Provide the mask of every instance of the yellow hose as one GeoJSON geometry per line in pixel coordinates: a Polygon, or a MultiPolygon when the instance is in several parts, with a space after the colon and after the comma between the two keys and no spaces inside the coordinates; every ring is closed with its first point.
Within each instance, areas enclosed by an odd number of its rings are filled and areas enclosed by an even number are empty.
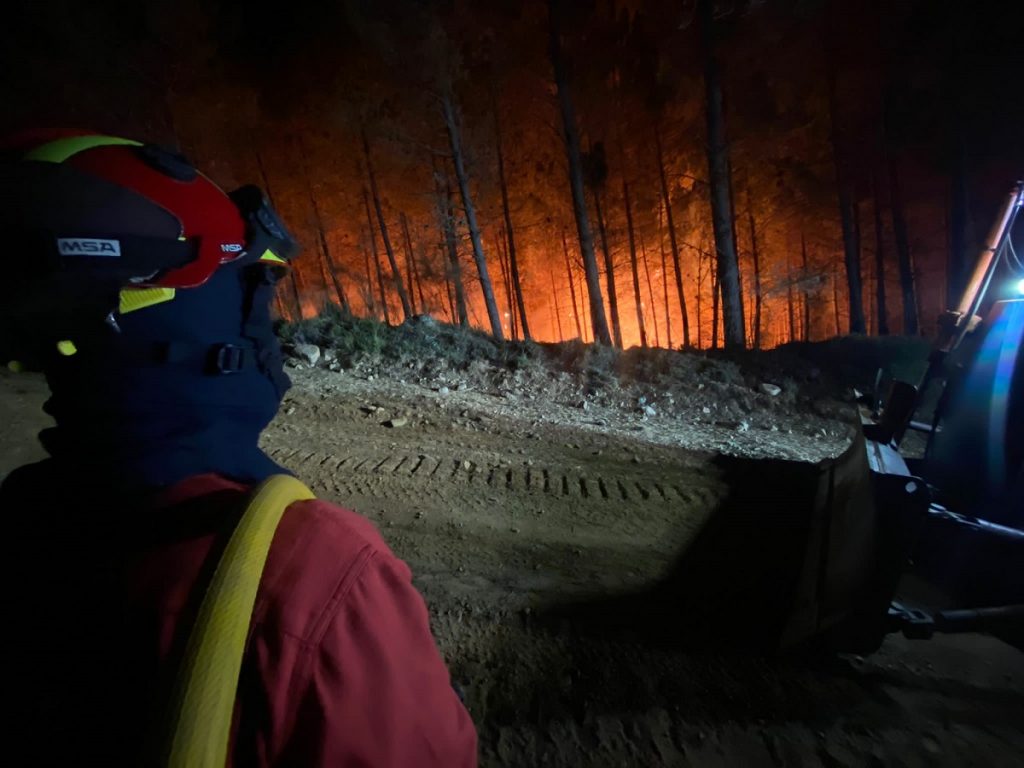
{"type": "Polygon", "coordinates": [[[268,479],[257,488],[251,502],[229,541],[205,595],[187,645],[170,714],[166,764],[174,768],[222,768],[226,762],[239,674],[256,596],[267,557],[276,529],[286,509],[295,501],[316,498],[303,484],[291,476],[279,475],[268,479]]]}

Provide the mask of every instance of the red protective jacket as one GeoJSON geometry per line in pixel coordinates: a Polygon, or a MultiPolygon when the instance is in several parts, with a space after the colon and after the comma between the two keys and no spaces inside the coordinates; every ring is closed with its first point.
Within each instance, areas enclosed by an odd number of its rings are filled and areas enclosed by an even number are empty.
{"type": "MultiPolygon", "coordinates": [[[[468,714],[457,697],[430,631],[425,603],[410,582],[410,569],[393,555],[368,520],[321,500],[294,503],[285,513],[274,539],[259,590],[237,698],[231,762],[238,766],[307,765],[406,768],[467,768],[476,765],[476,734],[468,714]]],[[[8,607],[25,622],[17,638],[25,643],[17,656],[33,677],[10,684],[7,692],[23,702],[28,731],[48,730],[57,740],[25,734],[26,743],[43,745],[31,763],[60,762],[61,749],[74,755],[80,765],[97,758],[107,764],[136,764],[149,748],[201,596],[224,543],[246,504],[248,489],[218,476],[193,477],[162,495],[150,509],[137,510],[78,528],[71,521],[66,540],[36,526],[17,543],[40,555],[51,547],[52,569],[42,564],[38,581],[22,568],[21,608],[8,607]],[[118,531],[90,537],[107,526],[118,531]]]]}

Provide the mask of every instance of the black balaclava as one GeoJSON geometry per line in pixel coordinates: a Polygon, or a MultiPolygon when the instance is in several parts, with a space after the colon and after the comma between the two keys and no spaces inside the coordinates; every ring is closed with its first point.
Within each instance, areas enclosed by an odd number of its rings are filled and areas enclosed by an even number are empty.
{"type": "Polygon", "coordinates": [[[213,472],[244,483],[256,483],[282,470],[258,448],[258,438],[275,415],[290,382],[284,372],[269,310],[274,285],[270,270],[259,264],[221,266],[204,286],[178,290],[174,300],[116,317],[116,325],[103,325],[83,340],[73,339],[79,351],[68,357],[55,356],[45,371],[53,395],[45,407],[58,424],[39,436],[57,469],[112,491],[147,492],[170,486],[192,476],[213,472]]]}

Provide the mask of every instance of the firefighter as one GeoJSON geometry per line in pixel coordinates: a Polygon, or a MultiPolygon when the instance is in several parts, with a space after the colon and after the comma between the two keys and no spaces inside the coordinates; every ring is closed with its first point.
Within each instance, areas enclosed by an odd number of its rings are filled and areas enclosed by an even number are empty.
{"type": "MultiPolygon", "coordinates": [[[[0,148],[0,220],[7,238],[5,277],[0,282],[0,353],[12,368],[35,368],[44,372],[52,395],[44,408],[55,424],[40,435],[49,459],[11,472],[0,489],[0,510],[4,527],[5,695],[14,714],[8,725],[29,765],[166,765],[166,720],[205,593],[257,485],[284,473],[257,447],[260,434],[274,416],[288,387],[269,309],[275,283],[286,271],[296,245],[260,191],[251,186],[227,195],[180,155],[154,146],[107,136],[56,132],[11,140],[0,148]]],[[[476,733],[432,637],[424,601],[411,584],[410,572],[366,519],[324,501],[304,500],[283,508],[243,632],[245,644],[233,692],[227,763],[241,766],[304,765],[461,768],[476,765],[476,733]]]]}

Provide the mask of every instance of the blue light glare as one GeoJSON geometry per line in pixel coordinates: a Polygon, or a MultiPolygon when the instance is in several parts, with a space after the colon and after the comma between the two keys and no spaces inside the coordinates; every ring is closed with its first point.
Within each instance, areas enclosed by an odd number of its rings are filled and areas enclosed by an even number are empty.
{"type": "Polygon", "coordinates": [[[1020,279],[1016,285],[1017,293],[1024,296],[1024,279],[1020,279]]]}
{"type": "Polygon", "coordinates": [[[1002,488],[1006,480],[1005,449],[1010,389],[1016,358],[1024,340],[1024,305],[1019,302],[1007,302],[981,347],[975,367],[967,381],[968,388],[976,374],[989,375],[988,384],[990,394],[988,434],[990,443],[987,449],[989,482],[993,488],[1002,488]]]}

